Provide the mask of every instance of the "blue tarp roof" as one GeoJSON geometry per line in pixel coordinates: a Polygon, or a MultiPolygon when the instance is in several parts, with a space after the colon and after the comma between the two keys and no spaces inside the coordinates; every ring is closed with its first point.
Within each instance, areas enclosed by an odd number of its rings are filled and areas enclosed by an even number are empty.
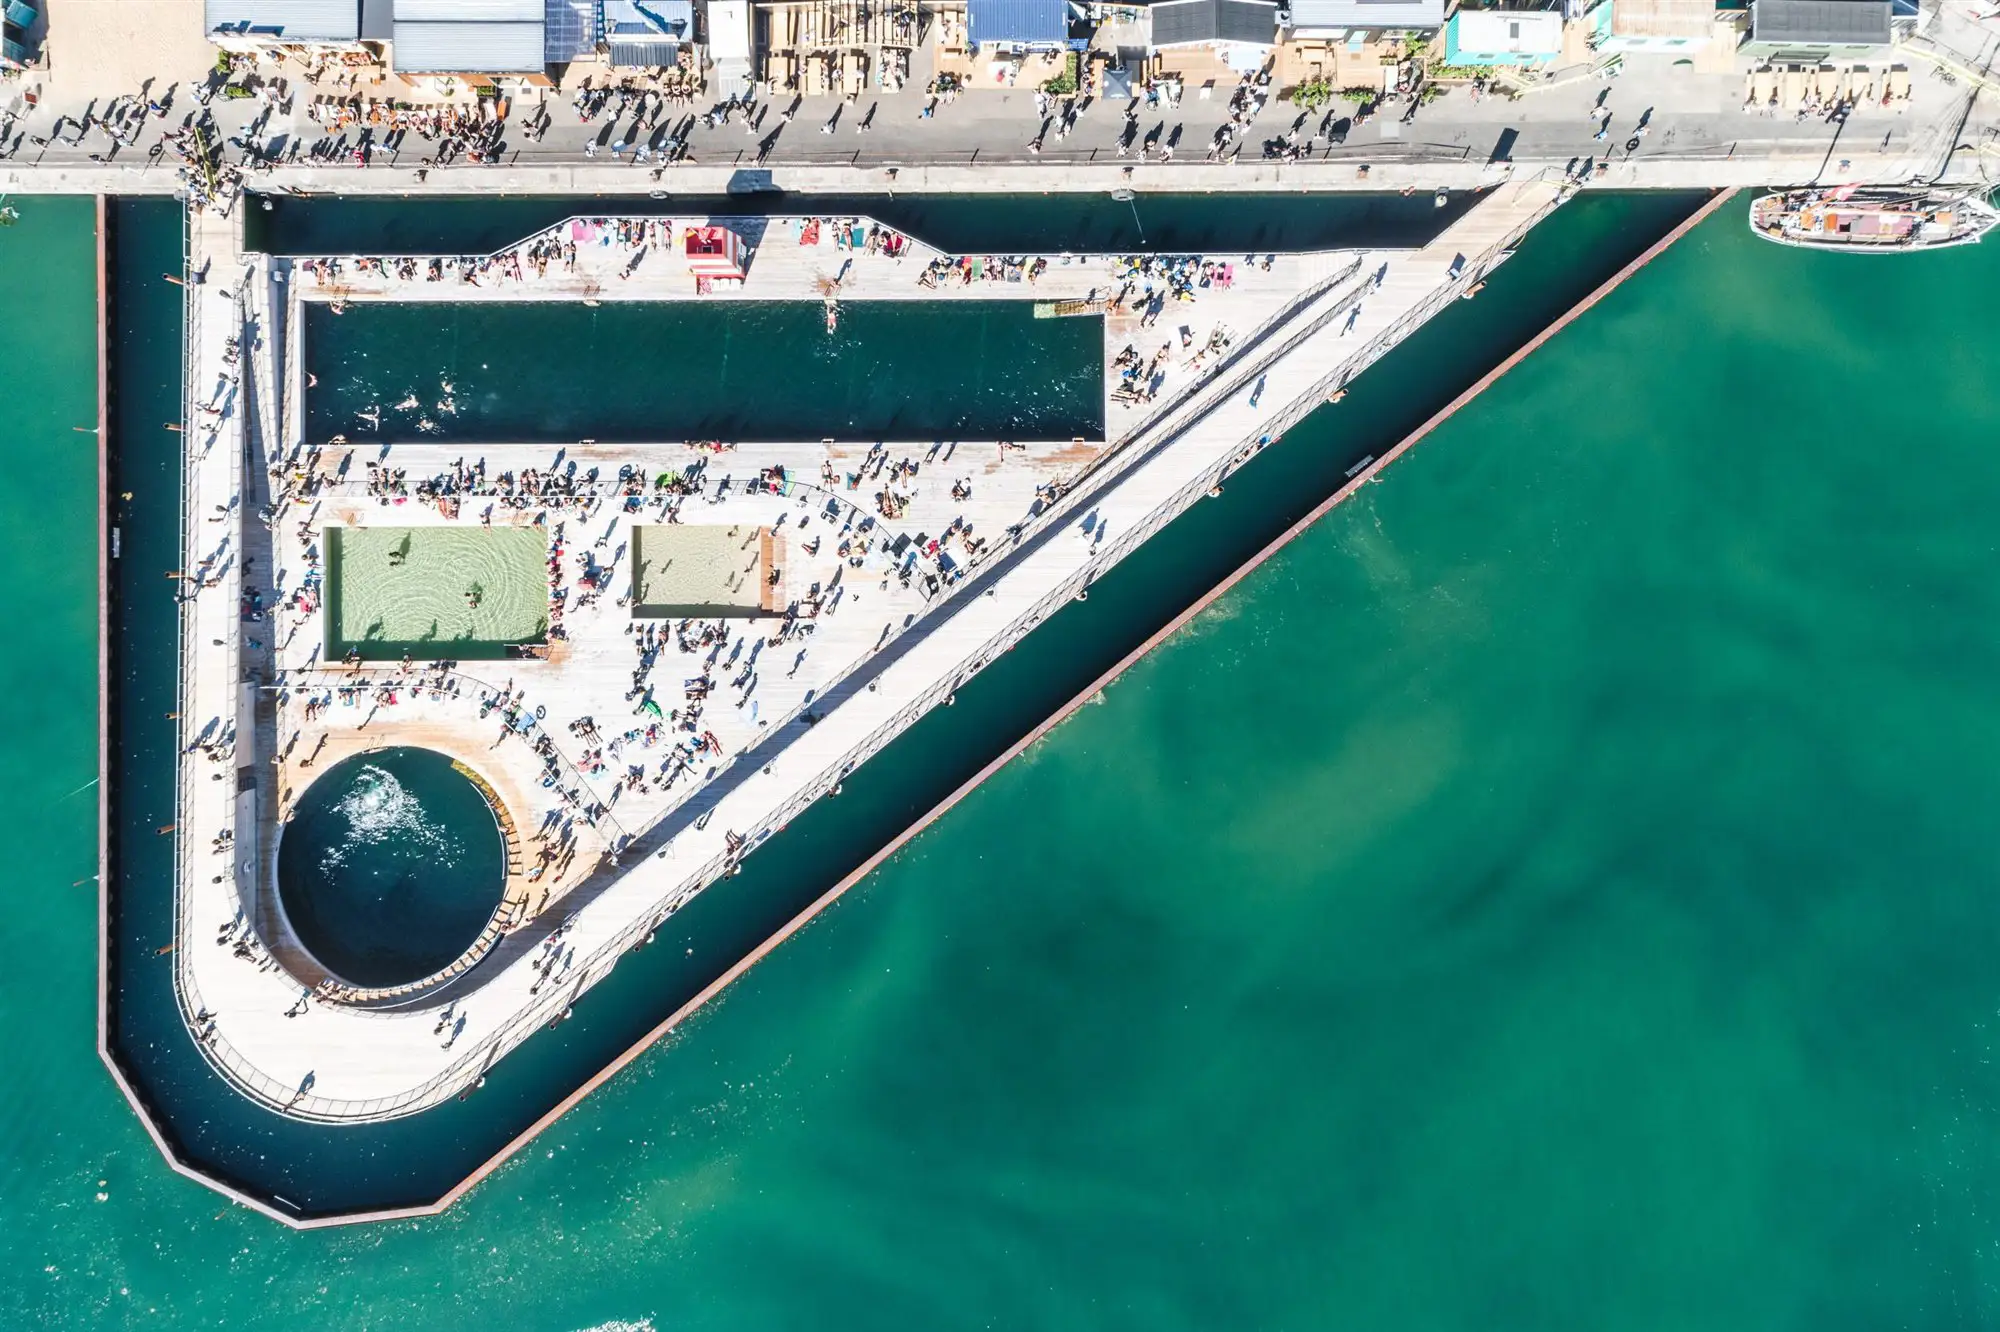
{"type": "Polygon", "coordinates": [[[603,0],[602,9],[603,32],[606,39],[614,42],[647,40],[680,43],[692,41],[694,15],[691,0],[603,0]]]}
{"type": "Polygon", "coordinates": [[[1066,41],[1068,25],[1068,0],[968,0],[968,25],[970,41],[975,45],[991,42],[1058,43],[1066,41]]]}

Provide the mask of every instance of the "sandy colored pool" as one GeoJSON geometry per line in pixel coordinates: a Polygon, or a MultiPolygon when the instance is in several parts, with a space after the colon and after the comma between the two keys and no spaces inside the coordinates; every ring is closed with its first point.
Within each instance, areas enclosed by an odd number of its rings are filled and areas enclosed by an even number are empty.
{"type": "Polygon", "coordinates": [[[774,541],[768,530],[742,525],[716,526],[674,524],[636,527],[633,583],[635,614],[652,617],[754,615],[771,608],[764,604],[763,592],[769,579],[774,541]]]}

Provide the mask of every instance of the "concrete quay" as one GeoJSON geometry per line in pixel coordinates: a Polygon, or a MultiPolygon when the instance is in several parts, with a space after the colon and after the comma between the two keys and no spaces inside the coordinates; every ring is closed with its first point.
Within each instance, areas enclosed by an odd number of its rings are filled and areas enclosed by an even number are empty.
{"type": "MultiPolygon", "coordinates": [[[[716,191],[734,178],[746,189],[768,172],[781,188],[804,191],[1096,192],[1109,188],[1185,190],[1473,188],[1509,162],[1517,175],[1583,168],[1622,188],[1748,187],[1846,181],[1979,180],[2000,145],[1991,61],[1992,22],[1958,0],[1940,6],[1923,34],[1899,45],[1885,63],[1905,76],[1908,98],[1863,97],[1843,119],[1753,99],[1751,61],[1715,51],[1692,67],[1665,54],[1626,54],[1613,78],[1601,58],[1558,67],[1513,99],[1456,89],[1418,108],[1392,102],[1365,119],[1344,99],[1313,118],[1272,99],[1246,128],[1238,161],[1204,162],[1202,149],[1227,118],[1229,86],[1136,110],[1143,138],[1178,145],[1172,162],[1117,148],[1129,132],[1121,104],[1099,101],[1080,108],[1066,137],[1044,138],[1032,88],[973,91],[920,120],[921,86],[846,106],[837,97],[766,96],[748,134],[741,116],[721,126],[701,122],[702,104],[685,106],[672,133],[691,156],[669,169],[613,159],[618,141],[654,145],[668,127],[580,119],[570,97],[587,70],[576,67],[560,89],[519,95],[495,166],[432,166],[436,147],[416,137],[389,147],[380,128],[369,133],[368,166],[350,164],[364,127],[330,133],[306,112],[327,87],[301,81],[296,65],[264,65],[258,74],[286,88],[275,108],[260,98],[214,99],[206,109],[230,162],[277,158],[275,170],[250,167],[253,187],[364,194],[716,191]],[[1306,161],[1265,160],[1261,145],[1283,140],[1296,124],[1315,141],[1306,161]],[[1613,116],[1603,139],[1590,111],[1601,97],[1613,116]],[[546,129],[525,132],[537,115],[546,129]]],[[[0,161],[0,185],[17,191],[172,192],[180,187],[170,158],[148,161],[151,139],[183,119],[201,69],[154,69],[153,93],[181,78],[171,112],[124,146],[97,134],[57,133],[56,116],[80,116],[103,89],[76,83],[77,70],[42,78],[40,103],[20,119],[11,155],[0,161]]],[[[362,85],[361,96],[421,97],[408,87],[362,85]]]]}
{"type": "MultiPolygon", "coordinates": [[[[929,530],[954,511],[987,540],[984,555],[953,583],[903,585],[874,547],[840,568],[851,599],[820,611],[798,676],[751,684],[759,716],[728,706],[720,677],[703,716],[735,728],[702,784],[663,790],[652,776],[621,787],[623,763],[586,773],[565,724],[581,715],[621,718],[633,663],[630,616],[604,601],[569,618],[569,660],[513,663],[513,689],[531,691],[548,709],[538,725],[578,787],[569,809],[602,807],[592,868],[537,908],[483,962],[402,1008],[302,999],[316,981],[286,933],[272,886],[272,835],[301,773],[282,759],[319,743],[365,748],[365,707],[324,709],[310,738],[302,728],[304,699],[352,676],[299,659],[321,635],[310,617],[250,624],[238,614],[242,570],[224,536],[264,548],[252,573],[271,605],[283,607],[312,534],[337,517],[366,522],[385,499],[359,481],[264,499],[256,473],[284,472],[301,446],[295,358],[280,372],[276,350],[293,342],[309,284],[267,260],[243,261],[232,228],[207,220],[193,231],[191,269],[209,276],[190,288],[192,386],[227,380],[230,337],[250,362],[247,418],[226,398],[219,418],[191,390],[188,565],[203,573],[184,610],[184,745],[235,729],[236,749],[212,760],[201,747],[183,753],[176,967],[185,1014],[217,1068],[251,1098],[301,1118],[348,1121],[397,1117],[469,1090],[491,1063],[562,1012],[652,928],[951,691],[1448,302],[1466,292],[1564,193],[1559,181],[1502,185],[1422,251],[1324,257],[1262,293],[1262,307],[1230,314],[1238,335],[1227,357],[1174,380],[1152,414],[1084,455],[1063,441],[1011,451],[972,445],[971,507],[936,493],[967,479],[968,466],[890,444],[883,459],[920,464],[899,522],[929,530]],[[202,421],[216,421],[217,444],[202,443],[202,421]],[[276,503],[275,533],[255,513],[276,503]]],[[[711,456],[703,487],[676,499],[692,519],[768,528],[827,513],[827,537],[843,522],[844,484],[815,490],[813,478],[851,474],[859,460],[802,442],[711,456]],[[778,464],[807,483],[792,493],[759,491],[739,483],[778,464]]],[[[490,744],[494,727],[467,720],[485,678],[413,699],[393,663],[367,667],[370,691],[389,677],[405,696],[378,719],[383,742],[464,746],[474,725],[483,771],[540,767],[521,740],[490,744]]],[[[574,496],[549,515],[619,545],[623,518],[595,496],[574,496]]],[[[386,456],[415,479],[477,449],[396,443],[386,456]]],[[[685,444],[605,450],[600,476],[616,461],[691,460],[685,444]]],[[[449,521],[414,501],[391,508],[392,522],[449,521]]],[[[539,466],[540,448],[511,445],[507,466],[539,466]]],[[[834,568],[784,571],[832,590],[834,568]]],[[[328,443],[312,442],[332,473],[328,443]]],[[[530,827],[540,808],[516,813],[530,827]]]]}
{"type": "MultiPolygon", "coordinates": [[[[1118,146],[1129,134],[1123,105],[1100,101],[1079,108],[1070,133],[1029,150],[1044,119],[1031,88],[970,93],[920,120],[921,86],[847,107],[836,97],[803,97],[794,110],[788,94],[764,98],[747,134],[741,116],[721,126],[702,122],[703,105],[688,105],[671,130],[690,155],[671,168],[614,159],[618,140],[654,144],[661,135],[578,115],[570,86],[518,97],[495,165],[434,166],[435,146],[415,137],[391,148],[372,130],[366,167],[351,165],[363,128],[329,133],[306,110],[327,88],[299,80],[296,66],[261,66],[260,78],[282,80],[287,93],[274,108],[259,98],[215,99],[206,107],[230,163],[247,163],[254,190],[415,196],[475,192],[707,194],[772,187],[801,193],[1194,191],[1472,189],[1512,172],[1583,171],[1591,183],[1622,188],[1744,188],[1838,182],[1982,181],[2000,147],[2000,79],[1990,72],[1994,26],[1975,7],[1951,0],[1922,34],[1898,46],[1887,63],[1902,73],[1908,98],[1863,97],[1844,118],[1756,102],[1749,59],[1705,59],[1694,69],[1666,54],[1626,54],[1613,78],[1600,59],[1559,67],[1512,99],[1455,89],[1418,108],[1392,102],[1364,120],[1346,99],[1309,118],[1285,101],[1269,100],[1245,129],[1242,156],[1231,162],[1203,161],[1203,147],[1228,117],[1228,87],[1137,110],[1142,135],[1179,146],[1172,162],[1118,146]],[[1261,157],[1262,144],[1281,141],[1295,128],[1314,136],[1312,152],[1296,162],[1261,157]],[[1601,101],[1613,116],[1603,138],[1592,109],[1601,101]],[[530,136],[525,123],[540,115],[544,128],[530,136]]],[[[18,121],[8,157],[0,157],[0,186],[17,192],[172,193],[182,188],[170,157],[149,160],[151,144],[191,109],[184,82],[168,116],[154,121],[129,145],[114,145],[102,134],[57,133],[57,116],[79,117],[103,88],[82,89],[74,71],[42,80],[40,103],[18,121]]],[[[201,69],[155,70],[154,94],[176,79],[199,82],[201,69]]],[[[363,86],[368,98],[416,96],[410,89],[363,86]]]]}
{"type": "MultiPolygon", "coordinates": [[[[1478,189],[1580,167],[1589,156],[1515,157],[1510,163],[1369,156],[1305,162],[1169,163],[1131,169],[1115,160],[1062,163],[986,159],[973,162],[906,160],[676,166],[662,175],[609,164],[550,162],[426,171],[412,166],[375,166],[362,170],[321,167],[280,167],[254,177],[251,190],[309,195],[445,197],[470,193],[544,195],[706,196],[774,191],[823,196],[866,194],[1106,194],[1128,188],[1138,193],[1361,193],[1478,189]]],[[[1935,153],[1854,149],[1830,160],[1826,147],[1772,144],[1713,154],[1642,156],[1609,160],[1579,183],[1588,188],[1662,190],[1758,189],[1833,183],[1902,183],[1938,169],[1935,153]]],[[[131,166],[0,164],[0,189],[27,194],[178,194],[172,174],[131,166]]],[[[1979,184],[1993,164],[1980,154],[1960,153],[1942,166],[1940,179],[1948,183],[1979,184]]]]}
{"type": "Polygon", "coordinates": [[[2000,78],[1992,73],[1995,21],[1969,0],[1926,6],[1926,24],[1877,61],[1845,114],[1758,92],[1757,61],[1712,45],[1695,61],[1667,53],[1588,54],[1579,48],[1509,97],[1457,87],[1422,105],[1391,102],[1366,115],[1347,97],[1310,116],[1272,96],[1242,128],[1234,161],[1203,161],[1203,149],[1229,120],[1229,81],[1156,105],[1089,100],[1064,109],[1070,130],[1051,139],[1033,88],[976,89],[921,117],[927,43],[907,89],[846,103],[840,97],[761,93],[754,113],[716,124],[699,102],[645,125],[582,116],[572,98],[584,81],[607,79],[603,67],[572,65],[555,88],[517,92],[493,164],[437,166],[435,141],[393,136],[384,123],[331,131],[310,113],[331,96],[462,106],[400,79],[310,81],[295,62],[263,61],[254,73],[260,95],[193,101],[214,66],[197,11],[128,2],[74,11],[120,10],[101,40],[63,20],[58,44],[92,52],[89,59],[14,77],[0,95],[16,111],[0,138],[0,188],[17,193],[179,193],[184,187],[162,137],[200,114],[229,166],[244,168],[256,190],[415,196],[475,193],[703,193],[774,188],[807,193],[1205,191],[1467,189],[1550,170],[1583,174],[1590,184],[1632,189],[1753,188],[1821,183],[1983,182],[2000,147],[2000,78]],[[166,104],[123,142],[78,123],[112,95],[142,95],[166,104]],[[1265,158],[1295,135],[1306,137],[1305,160],[1265,158]],[[669,139],[687,154],[674,167],[655,166],[669,139]],[[616,160],[620,144],[654,154],[646,164],[616,160]],[[1605,126],[1591,112],[1601,103],[1612,117],[1605,126]]]}

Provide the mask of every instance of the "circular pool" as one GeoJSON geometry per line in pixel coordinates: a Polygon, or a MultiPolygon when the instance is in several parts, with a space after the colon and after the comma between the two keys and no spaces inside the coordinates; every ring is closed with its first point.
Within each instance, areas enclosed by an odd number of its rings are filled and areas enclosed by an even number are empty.
{"type": "Polygon", "coordinates": [[[474,944],[504,896],[507,856],[498,818],[485,788],[442,753],[402,746],[355,756],[331,767],[301,795],[281,835],[277,870],[280,899],[295,934],[317,961],[341,980],[363,987],[395,986],[420,980],[444,968],[474,944]]]}

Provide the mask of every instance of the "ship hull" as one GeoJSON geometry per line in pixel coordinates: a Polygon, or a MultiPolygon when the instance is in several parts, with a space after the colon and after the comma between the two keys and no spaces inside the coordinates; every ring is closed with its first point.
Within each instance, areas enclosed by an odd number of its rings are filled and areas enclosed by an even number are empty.
{"type": "Polygon", "coordinates": [[[1975,244],[2000,220],[2000,214],[1974,194],[1920,189],[1846,190],[1797,191],[1764,195],[1752,202],[1748,225],[1761,239],[1794,247],[1855,254],[1891,254],[1975,244]]]}

